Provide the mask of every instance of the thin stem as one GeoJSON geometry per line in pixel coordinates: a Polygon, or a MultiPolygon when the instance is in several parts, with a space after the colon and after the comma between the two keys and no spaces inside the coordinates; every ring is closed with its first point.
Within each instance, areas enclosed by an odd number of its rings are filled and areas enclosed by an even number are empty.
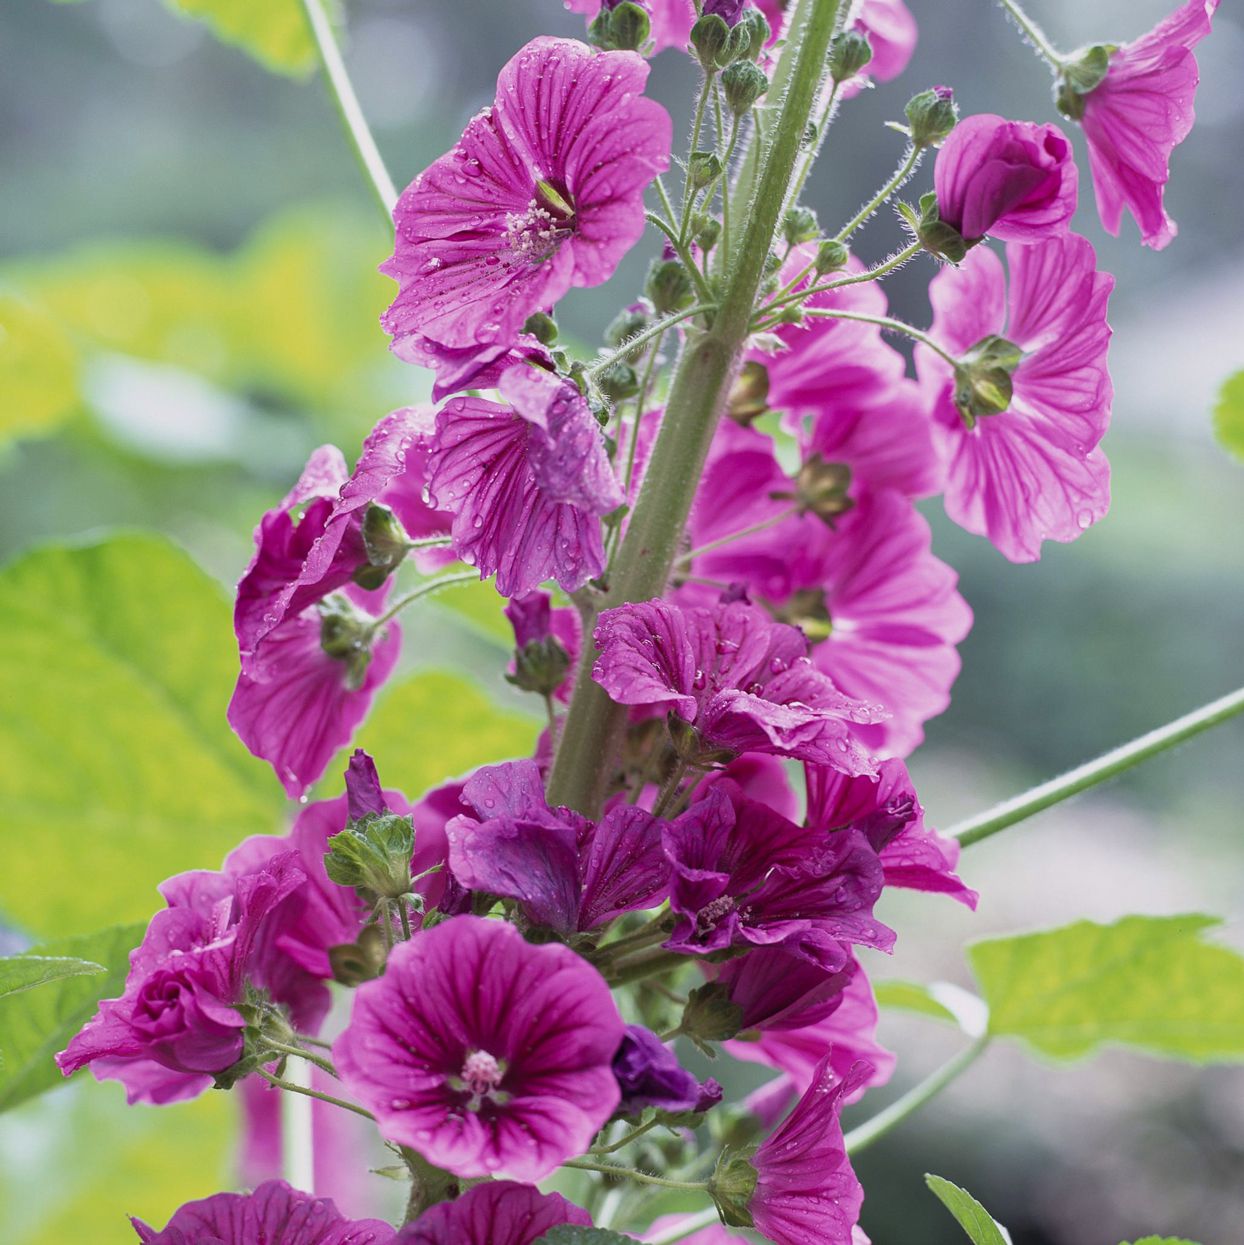
{"type": "Polygon", "coordinates": [[[867,202],[837,235],[835,240],[843,242],[899,189],[916,170],[922,157],[922,149],[913,145],[909,145],[896,171],[871,200],[867,202]]]}
{"type": "Polygon", "coordinates": [[[620,1167],[615,1165],[595,1163],[585,1159],[573,1160],[563,1164],[564,1168],[596,1172],[645,1184],[685,1191],[703,1192],[707,1190],[707,1182],[696,1182],[680,1181],[656,1176],[630,1168],[620,1167]]]}
{"type": "Polygon", "coordinates": [[[594,378],[615,364],[632,356],[638,348],[651,339],[662,336],[667,330],[681,322],[694,317],[710,309],[708,305],[698,304],[691,308],[674,313],[656,322],[627,340],[615,351],[599,360],[586,370],[586,376],[594,378]]]}
{"type": "Polygon", "coordinates": [[[729,171],[735,153],[742,120],[741,114],[735,113],[732,122],[730,136],[722,163],[721,209],[722,213],[722,231],[719,245],[718,262],[721,273],[729,270],[731,245],[731,227],[729,171]]]}
{"type": "Polygon", "coordinates": [[[695,558],[772,527],[799,512],[799,506],[790,506],[769,517],[750,526],[707,543],[692,550],[678,559],[676,565],[689,565],[695,558]]]}
{"type": "Polygon", "coordinates": [[[653,817],[660,817],[671,803],[677,793],[678,788],[688,769],[688,761],[680,756],[673,771],[662,788],[653,809],[653,817]]]}
{"type": "Polygon", "coordinates": [[[817,318],[828,318],[850,320],[874,324],[887,331],[903,334],[926,345],[953,366],[958,366],[958,360],[949,352],[926,333],[902,321],[888,317],[828,308],[813,308],[806,311],[806,315],[817,318]]]}
{"type": "Polygon", "coordinates": [[[682,244],[686,244],[689,224],[696,193],[690,174],[690,161],[697,151],[707,103],[716,81],[716,73],[706,74],[701,90],[694,118],[690,142],[689,161],[684,187],[682,209],[679,228],[679,239],[682,244]]]}
{"type": "Polygon", "coordinates": [[[313,1046],[322,1049],[330,1050],[333,1043],[314,1037],[300,1033],[296,1037],[298,1044],[306,1046],[313,1046]]]}
{"type": "Polygon", "coordinates": [[[766,316],[791,304],[804,301],[817,294],[849,286],[878,280],[901,267],[922,250],[922,243],[915,241],[872,268],[827,282],[822,282],[788,293],[811,269],[811,265],[775,294],[771,301],[764,306],[759,314],[766,316]]]}
{"type": "Polygon", "coordinates": [[[665,916],[665,911],[632,934],[603,945],[597,949],[597,961],[602,962],[645,949],[665,939],[668,932],[664,927],[665,916]]]}
{"type": "Polygon", "coordinates": [[[255,1070],[262,1078],[277,1088],[288,1092],[300,1094],[347,1110],[373,1121],[377,1118],[370,1112],[354,1103],[308,1088],[298,1085],[267,1072],[264,1068],[260,1067],[255,1070]]]}
{"type": "Polygon", "coordinates": [[[594,1147],[589,1152],[593,1155],[600,1156],[615,1152],[632,1143],[658,1125],[659,1120],[655,1117],[631,1130],[615,1141],[606,1145],[594,1147]]]}
{"type": "Polygon", "coordinates": [[[877,1141],[931,1100],[952,1083],[976,1061],[988,1046],[990,1039],[987,1035],[979,1039],[885,1109],[845,1135],[844,1141],[847,1154],[855,1154],[877,1141]]]}
{"type": "Polygon", "coordinates": [[[1029,17],[1015,0],[1000,0],[1001,5],[1009,14],[1040,56],[1048,62],[1055,71],[1061,73],[1065,65],[1064,59],[1052,45],[1038,25],[1029,17]]]}
{"type": "Polygon", "coordinates": [[[669,1228],[657,1236],[649,1238],[650,1245],[674,1245],[703,1229],[720,1224],[720,1217],[715,1205],[684,1219],[680,1223],[669,1228]]]}
{"type": "MultiPolygon", "coordinates": [[[[661,425],[635,508],[631,513],[604,603],[611,606],[658,597],[665,588],[711,443],[741,361],[766,263],[783,210],[808,121],[826,72],[828,48],[839,10],[839,0],[801,0],[775,76],[787,81],[779,122],[766,148],[756,190],[718,309],[709,328],[689,335],[677,365],[661,425]]],[[[588,816],[597,816],[625,713],[592,678],[593,646],[585,643],[575,690],[549,782],[550,803],[567,805],[588,816]]]]}
{"type": "Polygon", "coordinates": [[[646,220],[655,226],[666,236],[678,257],[687,269],[693,280],[700,298],[707,303],[712,303],[712,293],[688,248],[673,228],[661,218],[650,212],[645,214],[646,220]]]}
{"type": "Polygon", "coordinates": [[[666,971],[685,962],[686,956],[660,949],[617,964],[605,966],[602,975],[606,976],[609,985],[613,987],[666,971]]]}
{"type": "Polygon", "coordinates": [[[320,0],[301,0],[303,10],[343,126],[369,183],[384,214],[386,224],[391,230],[393,213],[398,197],[397,191],[373,137],[354,90],[331,24],[320,0]]]}
{"type": "Polygon", "coordinates": [[[406,903],[399,900],[398,905],[399,916],[402,929],[402,937],[404,941],[409,941],[412,937],[412,927],[410,921],[406,903]]]}
{"type": "Polygon", "coordinates": [[[954,826],[946,832],[965,846],[978,842],[1072,796],[1118,776],[1142,762],[1231,719],[1244,712],[1244,689],[1240,689],[1113,750],[1060,776],[954,826]]]}
{"type": "Polygon", "coordinates": [[[370,631],[374,633],[410,604],[424,597],[456,585],[479,579],[478,571],[468,571],[449,575],[423,583],[404,596],[400,598],[372,623],[370,631]]]}
{"type": "Polygon", "coordinates": [[[325,1057],[299,1047],[271,1040],[265,1037],[263,1041],[267,1049],[273,1052],[302,1059],[317,1066],[336,1079],[337,1073],[332,1062],[325,1057]]]}

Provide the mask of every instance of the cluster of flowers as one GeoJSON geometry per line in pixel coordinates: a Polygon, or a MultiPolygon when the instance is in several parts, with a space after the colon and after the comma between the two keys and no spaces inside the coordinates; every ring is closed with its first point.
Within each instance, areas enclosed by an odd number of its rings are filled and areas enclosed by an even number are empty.
{"type": "MultiPolygon", "coordinates": [[[[248,838],[219,870],[171,878],[119,999],[107,1000],[58,1060],[124,1082],[131,1102],[170,1103],[253,1075],[279,1086],[285,1059],[304,1056],[325,1067],[436,1192],[399,1233],[276,1183],[182,1207],[162,1233],[136,1223],[143,1241],[529,1245],[555,1224],[590,1224],[586,1211],[534,1185],[584,1154],[610,1154],[659,1123],[683,1136],[730,1109],[715,1081],[700,1082],[678,1062],[674,1036],[772,1068],[778,1077],[737,1116],[708,1188],[726,1225],[751,1227],[782,1245],[858,1242],[862,1192],[846,1156],[839,1111],[889,1076],[894,1059],[875,1042],[876,1006],[855,948],[891,949],[895,936],[873,913],[886,884],[976,900],[956,875],[957,847],[927,827],[904,762],[948,700],[971,615],[914,502],[941,493],[949,517],[1017,562],[1037,559],[1043,540],[1071,541],[1108,508],[1108,277],[1070,224],[1078,194],[1071,144],[1060,128],[982,114],[959,121],[944,87],[913,100],[909,173],[924,148],[937,146],[933,192],[906,212],[912,244],[950,261],[929,284],[934,323],[925,333],[890,319],[877,278],[800,208],[789,212],[727,412],[712,443],[669,583],[662,597],[599,608],[599,595],[656,446],[664,413],[647,398],[669,333],[695,333],[717,232],[704,223],[655,265],[645,301],[626,311],[617,351],[586,367],[559,350],[549,311],[571,287],[603,283],[645,230],[644,193],[670,163],[671,120],[645,93],[647,62],[606,36],[638,28],[646,50],[694,45],[702,64],[728,43],[749,67],[778,55],[783,5],[732,0],[574,0],[603,46],[536,38],[501,71],[495,103],[400,198],[390,273],[400,290],[384,321],[399,357],[434,370],[436,408],[395,410],[374,428],[352,473],[335,447],[317,449],[291,493],[262,519],[236,601],[240,672],[229,721],[297,799],[348,742],[399,655],[398,609],[461,572],[389,600],[393,573],[410,556],[424,572],[463,562],[506,597],[517,646],[510,681],[547,699],[551,723],[534,758],[487,767],[411,802],[355,751],[341,796],[304,807],[286,835],[248,838]],[[629,714],[620,756],[601,757],[609,797],[596,817],[548,803],[545,784],[568,702],[594,684],[629,714]],[[336,982],[356,988],[351,1016],[326,1057],[313,1052],[336,982]],[[915,336],[915,377],[882,331],[915,336]],[[579,608],[554,603],[550,581],[579,608]]],[[[1103,221],[1114,231],[1126,204],[1154,247],[1174,235],[1161,203],[1168,155],[1190,123],[1195,42],[1206,33],[1216,0],[1192,0],[1148,36],[1096,58],[1094,48],[1064,62],[1058,102],[1085,127],[1103,221]]],[[[862,0],[847,12],[829,104],[906,67],[917,31],[901,0],[862,0]]],[[[692,159],[687,182],[724,174],[692,159]]],[[[693,1240],[737,1240],[716,1226],[693,1240]]]]}

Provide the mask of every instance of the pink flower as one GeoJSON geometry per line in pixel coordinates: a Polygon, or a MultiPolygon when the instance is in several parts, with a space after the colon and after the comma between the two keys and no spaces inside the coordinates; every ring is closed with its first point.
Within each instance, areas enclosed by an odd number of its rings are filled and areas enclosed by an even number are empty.
{"type": "Polygon", "coordinates": [[[894,933],[874,919],[872,909],[883,888],[882,868],[873,848],[859,831],[828,835],[819,830],[798,826],[759,802],[746,799],[736,785],[726,780],[714,782],[705,798],[664,829],[665,852],[671,864],[670,906],[677,919],[666,948],[686,954],[709,954],[735,947],[780,945],[830,972],[841,969],[850,956],[843,944],[856,943],[888,951],[894,944],[894,933]]]}
{"type": "Polygon", "coordinates": [[[956,386],[971,380],[921,344],[916,349],[917,367],[931,406],[937,448],[946,466],[945,508],[951,518],[972,533],[986,536],[1011,561],[1037,561],[1043,540],[1072,541],[1105,514],[1109,503],[1109,466],[1098,446],[1109,421],[1112,387],[1105,363],[1110,333],[1106,315],[1113,278],[1096,270],[1094,248],[1082,237],[1069,235],[1030,246],[1008,245],[1009,293],[1000,258],[983,247],[971,252],[960,267],[943,269],[929,286],[934,315],[931,334],[957,356],[991,344],[1000,334],[1022,354],[1010,377],[1014,390],[1007,410],[967,419],[956,405],[956,386]]]}
{"type": "Polygon", "coordinates": [[[196,1096],[242,1056],[244,1020],[234,1005],[241,1002],[267,920],[306,881],[293,852],[269,859],[261,870],[237,877],[202,870],[172,877],[159,887],[168,906],[153,917],[140,946],[130,954],[130,968],[121,998],[102,1000],[96,1014],[55,1058],[65,1077],[89,1063],[97,1080],[118,1079],[126,1086],[128,1102],[167,1103],[196,1096]]]}
{"type": "Polygon", "coordinates": [[[807,655],[807,641],[797,628],[775,623],[759,608],[742,602],[687,608],[655,600],[607,609],[599,617],[594,639],[600,651],[592,676],[617,703],[661,709],[694,726],[702,749],[740,754],[751,751],[813,759],[850,773],[874,773],[875,764],[855,735],[855,726],[883,720],[884,709],[844,696],[827,676],[814,669],[807,655]]]}
{"type": "Polygon", "coordinates": [[[358,988],[349,1026],[333,1046],[334,1060],[351,1095],[373,1111],[386,1138],[410,1146],[435,1165],[467,1179],[506,1172],[520,1180],[541,1180],[568,1158],[582,1152],[619,1103],[619,1092],[610,1066],[625,1029],[607,986],[595,970],[562,944],[530,945],[511,924],[459,915],[397,946],[382,977],[358,988]]]}
{"type": "Polygon", "coordinates": [[[828,1058],[834,1075],[845,1078],[858,1060],[865,1072],[858,1080],[852,1101],[870,1087],[887,1083],[897,1062],[894,1055],[876,1041],[878,1009],[870,984],[862,968],[852,960],[852,970],[836,999],[836,1005],[817,1019],[797,1027],[784,1023],[766,1026],[740,1040],[726,1042],[723,1049],[739,1060],[764,1064],[789,1076],[799,1094],[807,1091],[822,1060],[828,1058]]]}
{"type": "Polygon", "coordinates": [[[402,195],[395,210],[396,250],[381,270],[398,281],[399,293],[382,320],[400,354],[404,340],[416,336],[450,349],[511,347],[529,315],[552,305],[572,287],[602,284],[645,229],[643,194],[650,181],[668,166],[672,122],[663,108],[642,96],[649,68],[635,53],[598,53],[576,41],[539,37],[520,51],[501,71],[494,105],[474,117],[457,146],[415,179],[402,195]]]}
{"type": "Polygon", "coordinates": [[[338,750],[349,743],[369,708],[375,693],[393,671],[400,651],[400,628],[390,621],[374,632],[378,618],[359,606],[384,597],[385,589],[369,594],[351,584],[339,594],[286,619],[270,632],[242,668],[227,712],[230,724],[252,753],[270,762],[290,798],[298,799],[320,776],[338,750]]]}
{"type": "MultiPolygon", "coordinates": [[[[670,48],[684,50],[688,47],[691,29],[696,19],[694,0],[640,0],[641,6],[649,12],[654,53],[670,48]]],[[[602,7],[616,7],[618,0],[609,0],[604,4],[599,0],[565,0],[565,7],[572,12],[584,14],[590,23],[599,13],[602,7]]]]}
{"type": "Polygon", "coordinates": [[[624,1039],[613,1061],[613,1068],[622,1096],[617,1114],[624,1117],[638,1117],[647,1107],[673,1113],[693,1112],[701,1113],[718,1104],[724,1095],[721,1086],[711,1078],[701,1083],[680,1064],[672,1048],[649,1029],[639,1025],[628,1025],[624,1039]]]}
{"type": "Polygon", "coordinates": [[[852,10],[852,27],[867,35],[874,54],[865,71],[869,78],[881,82],[889,81],[901,75],[906,69],[914,53],[918,37],[918,30],[914,16],[901,0],[862,0],[852,10]]]}
{"type": "Polygon", "coordinates": [[[904,764],[899,759],[882,762],[877,781],[848,778],[827,767],[807,766],[807,824],[832,832],[851,826],[863,832],[879,853],[887,885],[946,894],[974,910],[979,896],[962,882],[954,872],[960,853],[959,844],[924,824],[924,813],[904,764]]]}
{"type": "Polygon", "coordinates": [[[1219,0],[1188,0],[1150,32],[1111,53],[1106,77],[1091,91],[1075,100],[1083,110],[1080,120],[1088,142],[1090,166],[1099,213],[1106,231],[1118,237],[1123,209],[1127,209],[1138,223],[1144,244],[1160,251],[1177,235],[1176,223],[1165,213],[1163,201],[1172,150],[1189,135],[1194,121],[1194,97],[1200,75],[1193,49],[1210,31],[1219,0]]]}
{"type": "Polygon", "coordinates": [[[941,147],[935,163],[934,178],[939,216],[971,243],[990,235],[1007,241],[1030,242],[1067,233],[1077,200],[1077,171],[1070,142],[1057,126],[1006,120],[993,114],[979,114],[960,121],[941,147]]]}
{"type": "Polygon", "coordinates": [[[468,1189],[455,1200],[438,1204],[425,1211],[416,1223],[400,1230],[394,1245],[531,1245],[558,1224],[591,1225],[591,1218],[586,1212],[555,1193],[545,1194],[532,1186],[505,1181],[491,1181],[468,1189]]]}
{"type": "Polygon", "coordinates": [[[498,592],[511,597],[529,592],[551,576],[567,591],[574,591],[605,568],[599,517],[615,509],[623,500],[595,417],[574,385],[540,369],[519,365],[505,372],[499,387],[509,406],[474,397],[452,398],[440,412],[430,454],[428,486],[434,504],[453,511],[453,544],[456,554],[486,577],[495,573],[498,592]]]}
{"type": "Polygon", "coordinates": [[[828,1056],[820,1061],[806,1090],[790,1114],[760,1147],[752,1160],[758,1179],[748,1207],[757,1229],[777,1245],[851,1245],[864,1193],[846,1155],[839,1116],[842,1106],[864,1084],[869,1072],[866,1065],[858,1065],[842,1079],[836,1077],[828,1056]]]}
{"type": "Polygon", "coordinates": [[[223,1193],[183,1205],[160,1232],[136,1219],[132,1221],[139,1238],[146,1245],[261,1245],[392,1245],[395,1231],[386,1223],[376,1219],[348,1220],[341,1216],[332,1200],[316,1198],[273,1179],[246,1195],[223,1193]]]}

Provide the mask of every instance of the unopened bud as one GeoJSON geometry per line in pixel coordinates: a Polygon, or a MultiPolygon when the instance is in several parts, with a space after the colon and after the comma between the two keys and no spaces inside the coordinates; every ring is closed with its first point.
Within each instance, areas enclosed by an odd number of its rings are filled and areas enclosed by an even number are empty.
{"type": "Polygon", "coordinates": [[[833,81],[838,84],[853,78],[871,62],[873,55],[871,46],[866,36],[861,31],[849,30],[838,34],[832,42],[829,57],[829,69],[833,81]]]}
{"type": "Polygon", "coordinates": [[[958,123],[958,109],[954,101],[952,88],[937,86],[913,96],[906,106],[905,113],[909,124],[911,143],[918,149],[935,145],[943,141],[958,123]]]}
{"type": "Polygon", "coordinates": [[[383,932],[378,925],[368,925],[363,929],[355,942],[331,946],[327,953],[333,980],[350,987],[354,987],[380,976],[385,966],[387,953],[383,932]]]}
{"type": "Polygon", "coordinates": [[[690,157],[688,163],[688,177],[693,188],[702,189],[713,183],[721,175],[722,167],[720,159],[713,151],[695,151],[690,157]]]}
{"type": "Polygon", "coordinates": [[[663,315],[685,309],[691,304],[694,292],[690,277],[680,260],[657,260],[650,269],[645,286],[645,293],[657,312],[663,315]]]}
{"type": "Polygon", "coordinates": [[[404,559],[410,548],[410,541],[400,521],[389,507],[372,502],[364,514],[361,529],[364,546],[368,561],[354,573],[353,582],[368,590],[379,588],[404,559]]]}
{"type": "Polygon", "coordinates": [[[558,326],[551,316],[542,312],[537,312],[529,316],[523,326],[522,332],[534,336],[542,345],[551,346],[558,340],[558,326]]]}
{"type": "Polygon", "coordinates": [[[746,46],[741,51],[741,55],[753,61],[759,58],[772,35],[770,24],[764,14],[759,9],[749,5],[743,11],[735,30],[735,39],[739,39],[739,31],[746,31],[746,46]]]}
{"type": "Polygon", "coordinates": [[[707,215],[696,218],[693,228],[693,239],[702,252],[707,253],[717,244],[722,228],[721,223],[716,219],[707,215]]]}
{"type": "Polygon", "coordinates": [[[831,272],[843,270],[847,267],[850,259],[850,251],[843,243],[836,240],[831,239],[822,242],[818,248],[814,261],[814,272],[818,277],[831,272]]]}
{"type": "Polygon", "coordinates": [[[816,239],[820,232],[819,224],[815,212],[809,208],[799,205],[788,209],[782,223],[782,234],[788,245],[793,246],[816,239]]]}
{"type": "Polygon", "coordinates": [[[747,113],[768,89],[769,81],[764,72],[750,60],[740,60],[724,69],[721,80],[727,104],[736,117],[747,113]]]}
{"type": "Polygon", "coordinates": [[[616,349],[622,347],[625,343],[648,327],[650,316],[648,311],[642,304],[636,304],[619,312],[605,330],[604,339],[607,345],[616,349]]]}
{"type": "Polygon", "coordinates": [[[611,47],[616,50],[631,51],[638,51],[648,42],[651,25],[649,14],[639,5],[629,0],[625,0],[614,8],[610,16],[610,31],[611,47]]]}
{"type": "Polygon", "coordinates": [[[627,362],[617,361],[598,375],[595,382],[598,389],[614,403],[634,396],[639,392],[640,382],[635,369],[627,362]]]}
{"type": "Polygon", "coordinates": [[[690,33],[691,44],[701,65],[710,75],[731,62],[732,31],[723,18],[711,13],[703,16],[696,21],[690,33]]]}
{"type": "Polygon", "coordinates": [[[411,817],[388,813],[370,813],[363,818],[352,820],[346,828],[328,839],[328,851],[324,858],[325,872],[334,883],[355,889],[366,899],[398,899],[410,893],[412,885],[410,866],[414,848],[414,829],[411,817]]]}
{"type": "Polygon", "coordinates": [[[759,361],[748,361],[742,367],[729,395],[727,412],[730,417],[743,426],[748,426],[767,411],[770,380],[767,368],[759,361]]]}

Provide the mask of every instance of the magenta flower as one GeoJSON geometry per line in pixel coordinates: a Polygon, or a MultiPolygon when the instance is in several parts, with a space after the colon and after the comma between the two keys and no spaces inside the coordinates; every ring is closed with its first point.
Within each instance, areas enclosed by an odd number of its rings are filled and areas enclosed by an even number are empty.
{"type": "Polygon", "coordinates": [[[1177,235],[1176,223],[1166,214],[1163,201],[1172,150],[1188,136],[1194,122],[1194,99],[1200,74],[1193,49],[1210,31],[1219,0],[1188,0],[1146,35],[1111,52],[1106,76],[1092,91],[1076,98],[1083,111],[1080,121],[1088,142],[1090,166],[1099,213],[1108,233],[1119,235],[1123,209],[1127,209],[1138,223],[1144,244],[1160,251],[1177,235]]]}
{"type": "MultiPolygon", "coordinates": [[[[739,1029],[741,1033],[804,1028],[825,1019],[841,1006],[845,989],[856,971],[856,962],[844,944],[842,966],[829,970],[779,944],[752,949],[745,955],[705,969],[726,992],[729,1001],[740,1008],[739,1029]]],[[[741,1047],[751,1045],[745,1038],[737,1044],[741,1047]]]]}
{"type": "Polygon", "coordinates": [[[835,1075],[828,1056],[819,1063],[806,1090],[788,1117],[759,1148],[752,1160],[758,1179],[748,1207],[757,1230],[777,1245],[851,1245],[864,1193],[846,1155],[839,1116],[842,1106],[865,1082],[867,1066],[859,1065],[840,1080],[835,1075]]]}
{"type": "Polygon", "coordinates": [[[743,602],[686,608],[655,600],[607,609],[600,616],[594,638],[600,653],[592,675],[617,703],[662,709],[695,726],[702,747],[711,752],[766,752],[820,761],[850,773],[874,773],[876,765],[855,735],[855,725],[879,722],[886,716],[880,706],[850,699],[811,664],[804,635],[795,627],[774,623],[761,609],[743,602]]]}
{"type": "Polygon", "coordinates": [[[622,804],[610,808],[597,826],[568,809],[548,807],[536,762],[526,760],[481,768],[463,787],[463,801],[475,810],[475,816],[461,815],[448,822],[449,862],[455,880],[467,889],[518,900],[528,920],[563,934],[600,927],[624,911],[652,907],[666,896],[670,870],[662,848],[661,823],[643,808],[622,804]]]}
{"type": "MultiPolygon", "coordinates": [[[[737,1059],[766,1065],[790,1077],[796,1092],[803,1094],[811,1084],[819,1063],[828,1057],[834,1075],[845,1078],[858,1062],[862,1071],[849,1101],[854,1101],[867,1088],[887,1083],[896,1064],[895,1056],[876,1040],[878,1009],[870,984],[862,968],[852,960],[849,972],[834,999],[834,1006],[801,1007],[780,1015],[775,1023],[755,1025],[757,1031],[726,1043],[723,1048],[737,1059]]],[[[746,991],[747,959],[776,952],[755,952],[744,960],[732,993],[733,1001],[749,997],[746,991]]],[[[730,963],[719,979],[726,981],[730,963]]],[[[788,966],[769,964],[782,972],[788,966]]]]}
{"type": "Polygon", "coordinates": [[[332,757],[352,739],[375,694],[395,667],[400,649],[400,627],[390,621],[373,634],[378,619],[359,605],[384,598],[385,589],[371,594],[351,585],[322,605],[343,621],[351,634],[339,642],[340,656],[326,650],[328,621],[316,605],[286,619],[266,637],[242,668],[228,710],[229,723],[251,752],[269,762],[291,798],[297,799],[321,776],[332,757]]]}
{"type": "Polygon", "coordinates": [[[831,832],[850,827],[862,832],[879,853],[887,885],[946,894],[974,910],[978,897],[954,872],[960,853],[959,844],[925,825],[923,811],[905,766],[899,759],[882,762],[877,781],[852,779],[826,767],[807,766],[807,824],[831,832]]]}
{"type": "Polygon", "coordinates": [[[306,880],[293,852],[270,858],[262,870],[238,877],[203,871],[180,874],[160,885],[167,907],[152,918],[140,946],[130,954],[130,967],[122,997],[102,1000],[96,1014],[55,1058],[65,1077],[89,1064],[97,1080],[118,1079],[126,1086],[127,1101],[162,1104],[193,1097],[212,1085],[216,1075],[231,1067],[242,1055],[244,1019],[234,1006],[242,1001],[266,921],[306,880]]]}
{"type": "Polygon", "coordinates": [[[930,283],[934,337],[958,356],[985,345],[1001,333],[1022,355],[1011,376],[1013,391],[1008,410],[970,420],[955,403],[957,378],[952,367],[922,344],[916,349],[917,367],[931,406],[937,448],[946,466],[945,508],[951,519],[974,534],[985,535],[1010,561],[1037,561],[1043,540],[1072,541],[1105,514],[1109,503],[1109,464],[1098,446],[1109,421],[1112,387],[1106,364],[1110,331],[1105,314],[1114,278],[1097,270],[1092,246],[1082,237],[1070,235],[1031,246],[1008,245],[1009,291],[999,257],[982,247],[970,253],[959,268],[946,268],[930,283]]]}
{"type": "Polygon", "coordinates": [[[611,1065],[625,1029],[607,986],[596,971],[562,944],[529,945],[512,924],[458,915],[395,948],[383,977],[358,989],[349,1025],[332,1050],[345,1087],[375,1114],[385,1137],[413,1148],[433,1164],[468,1179],[505,1172],[520,1180],[541,1180],[566,1159],[585,1150],[620,1101],[611,1065]]]}
{"type": "MultiPolygon", "coordinates": [[[[654,53],[670,48],[684,50],[688,47],[691,29],[696,19],[694,0],[641,0],[641,6],[649,12],[654,53]]],[[[599,13],[602,8],[616,8],[617,0],[565,0],[565,7],[573,12],[584,14],[590,23],[599,13]]]]}
{"type": "Polygon", "coordinates": [[[841,969],[850,956],[843,944],[852,943],[890,950],[895,934],[873,917],[872,909],[883,887],[882,865],[864,835],[856,831],[829,835],[818,829],[798,826],[762,804],[746,798],[733,782],[719,779],[685,817],[664,826],[664,846],[671,865],[670,906],[678,921],[665,947],[686,954],[708,954],[734,947],[781,945],[830,972],[841,969]]]}
{"type": "Polygon", "coordinates": [[[429,462],[429,491],[435,505],[453,510],[453,547],[461,559],[478,568],[483,578],[495,573],[498,592],[511,597],[530,592],[549,577],[571,592],[605,569],[599,518],[619,506],[623,499],[606,452],[599,425],[575,386],[542,370],[520,365],[506,372],[499,385],[508,405],[471,397],[451,399],[439,414],[429,462]]]}
{"type": "Polygon", "coordinates": [[[643,193],[654,177],[668,166],[672,122],[661,106],[643,96],[649,68],[635,53],[598,53],[576,41],[539,37],[520,51],[500,72],[495,104],[472,119],[457,146],[416,177],[395,207],[396,250],[381,270],[398,281],[399,293],[382,320],[400,353],[407,338],[421,338],[450,349],[511,347],[529,315],[552,305],[573,286],[594,286],[608,279],[622,256],[644,231],[643,193]]]}
{"type": "Polygon", "coordinates": [[[622,1043],[614,1057],[613,1068],[622,1097],[618,1112],[622,1116],[636,1117],[649,1107],[672,1113],[704,1112],[722,1100],[722,1087],[711,1078],[701,1083],[680,1064],[673,1050],[650,1030],[638,1025],[628,1025],[622,1043]]]}
{"type": "Polygon", "coordinates": [[[867,35],[874,55],[864,71],[871,80],[886,82],[900,76],[906,69],[914,53],[918,38],[918,30],[915,18],[902,0],[863,0],[854,10],[853,28],[867,35]]]}
{"type": "Polygon", "coordinates": [[[132,1221],[139,1238],[146,1245],[390,1245],[395,1240],[393,1227],[377,1219],[348,1220],[341,1216],[333,1202],[293,1189],[283,1181],[271,1180],[246,1195],[221,1193],[182,1206],[160,1232],[136,1219],[132,1221]]]}
{"type": "MultiPolygon", "coordinates": [[[[778,465],[770,439],[754,429],[723,426],[708,463],[690,525],[692,547],[710,549],[691,563],[693,574],[742,586],[784,620],[801,625],[811,641],[810,659],[844,694],[868,701],[884,701],[893,714],[887,721],[856,728],[859,740],[879,755],[908,755],[923,738],[923,722],[945,710],[960,664],[956,649],[971,627],[971,611],[956,590],[957,575],[931,553],[929,527],[909,501],[895,491],[863,492],[850,476],[844,476],[840,515],[830,524],[813,514],[779,516],[790,511],[799,486],[778,465]],[[765,529],[712,549],[713,544],[766,521],[765,529]]],[[[710,590],[696,584],[680,589],[679,599],[705,601],[710,590]]]]}
{"type": "Polygon", "coordinates": [[[957,230],[971,244],[989,235],[1007,241],[1030,242],[1066,233],[1076,206],[1078,177],[1071,144],[1058,126],[1006,120],[993,114],[978,114],[960,121],[943,144],[935,161],[934,180],[940,219],[957,230]]]}
{"type": "Polygon", "coordinates": [[[394,1245],[532,1245],[558,1224],[591,1225],[591,1218],[585,1211],[555,1193],[545,1194],[532,1186],[506,1181],[491,1181],[468,1189],[455,1200],[438,1204],[426,1210],[416,1223],[400,1230],[394,1245]]]}

